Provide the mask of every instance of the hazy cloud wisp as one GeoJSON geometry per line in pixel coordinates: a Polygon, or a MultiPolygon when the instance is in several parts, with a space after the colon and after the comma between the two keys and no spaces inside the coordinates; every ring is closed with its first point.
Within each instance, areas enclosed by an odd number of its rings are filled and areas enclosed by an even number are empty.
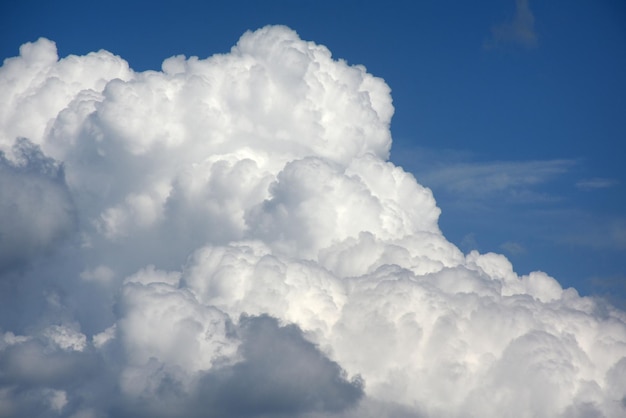
{"type": "Polygon", "coordinates": [[[534,27],[535,18],[530,8],[528,0],[516,0],[516,4],[515,13],[511,21],[506,22],[495,25],[491,28],[491,37],[483,44],[486,49],[498,48],[508,44],[517,45],[526,48],[531,48],[536,47],[538,42],[536,33],[534,27]]]}

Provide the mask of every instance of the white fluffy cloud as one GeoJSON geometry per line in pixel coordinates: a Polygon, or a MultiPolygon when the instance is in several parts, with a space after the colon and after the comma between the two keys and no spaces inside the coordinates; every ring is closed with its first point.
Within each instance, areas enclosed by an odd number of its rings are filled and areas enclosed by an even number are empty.
{"type": "Polygon", "coordinates": [[[522,416],[622,416],[626,406],[626,313],[566,289],[542,271],[519,277],[504,255],[463,253],[443,237],[437,225],[440,212],[430,190],[418,184],[413,176],[387,161],[391,145],[389,126],[393,111],[389,87],[364,69],[333,58],[327,48],[302,40],[288,27],[268,27],[245,34],[229,53],[205,58],[175,56],[164,61],[161,71],[134,72],[123,59],[105,51],[59,59],[53,42],[43,39],[25,45],[0,68],[0,170],[0,235],[2,287],[0,306],[0,415],[89,416],[198,416],[202,412],[222,416],[504,416],[515,410],[522,416]]]}

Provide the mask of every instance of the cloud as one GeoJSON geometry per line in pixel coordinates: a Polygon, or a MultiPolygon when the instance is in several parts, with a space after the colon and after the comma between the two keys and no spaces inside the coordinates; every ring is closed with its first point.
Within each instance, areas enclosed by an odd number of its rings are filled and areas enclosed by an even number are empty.
{"type": "Polygon", "coordinates": [[[362,385],[358,377],[349,382],[346,380],[345,373],[336,362],[331,361],[312,344],[305,339],[300,329],[294,325],[280,327],[276,319],[265,315],[257,317],[244,317],[240,320],[239,329],[243,342],[240,347],[240,352],[244,360],[234,365],[203,376],[198,389],[207,404],[207,408],[220,416],[237,416],[296,415],[306,412],[340,412],[355,404],[363,396],[362,385]],[[262,385],[250,385],[250,382],[260,382],[266,382],[262,385]]]}
{"type": "Polygon", "coordinates": [[[622,310],[626,308],[626,297],[622,296],[626,294],[626,277],[618,274],[618,275],[606,277],[592,277],[591,282],[594,287],[594,292],[600,296],[607,299],[612,304],[622,309],[622,310]]]}
{"type": "MultiPolygon", "coordinates": [[[[599,300],[581,296],[541,271],[518,277],[507,257],[496,253],[462,252],[442,235],[438,225],[439,210],[431,191],[388,160],[391,144],[389,126],[393,110],[389,86],[360,67],[333,58],[327,48],[301,39],[287,27],[276,26],[245,33],[229,53],[205,58],[176,56],[165,60],[160,71],[134,72],[123,59],[105,51],[59,59],[53,42],[43,39],[25,45],[0,68],[0,94],[7,99],[0,109],[0,146],[3,170],[0,220],[6,240],[0,294],[0,413],[9,416],[240,416],[360,417],[365,416],[500,416],[514,410],[537,416],[623,415],[626,313],[599,300]]],[[[432,179],[458,196],[527,196],[532,187],[566,172],[573,162],[560,160],[522,163],[462,164],[435,172],[432,179]]]]}
{"type": "Polygon", "coordinates": [[[0,219],[0,274],[10,269],[22,266],[43,254],[51,252],[75,231],[76,223],[76,210],[65,180],[63,166],[53,159],[46,156],[37,145],[24,138],[17,138],[10,151],[13,158],[9,159],[5,153],[0,150],[0,211],[3,215],[0,219]]]}
{"type": "Polygon", "coordinates": [[[501,244],[500,248],[509,253],[512,255],[518,255],[523,254],[527,251],[526,250],[521,244],[514,242],[510,241],[504,242],[506,243],[501,244]]]}
{"type": "Polygon", "coordinates": [[[564,226],[556,229],[565,232],[553,233],[546,236],[558,243],[603,251],[615,251],[619,252],[626,249],[626,220],[623,216],[607,214],[602,216],[590,213],[586,211],[574,209],[557,209],[541,211],[541,215],[547,224],[564,226]]]}
{"type": "Polygon", "coordinates": [[[588,223],[581,225],[578,229],[574,230],[564,238],[566,242],[577,245],[588,247],[593,247],[603,249],[626,250],[626,219],[622,218],[618,218],[596,219],[586,216],[588,223]]]}
{"type": "Polygon", "coordinates": [[[495,25],[491,28],[491,36],[484,44],[485,49],[490,49],[504,46],[508,44],[512,44],[526,48],[532,48],[537,46],[537,36],[534,27],[535,17],[530,9],[528,0],[516,0],[516,6],[515,13],[511,21],[502,23],[495,25]]]}
{"type": "Polygon", "coordinates": [[[533,189],[568,172],[570,168],[577,163],[573,160],[539,160],[537,161],[507,161],[485,162],[453,162],[440,166],[433,166],[420,176],[421,180],[432,187],[460,198],[471,201],[478,201],[498,197],[510,202],[519,202],[523,203],[550,200],[555,199],[552,196],[540,193],[533,189]]]}
{"type": "Polygon", "coordinates": [[[586,179],[576,182],[576,187],[584,191],[591,191],[599,189],[603,189],[612,187],[616,185],[617,181],[613,179],[601,178],[589,178],[591,179],[586,179]]]}
{"type": "Polygon", "coordinates": [[[460,244],[462,248],[469,252],[469,251],[474,250],[478,250],[479,246],[474,233],[467,233],[462,239],[460,244]]]}

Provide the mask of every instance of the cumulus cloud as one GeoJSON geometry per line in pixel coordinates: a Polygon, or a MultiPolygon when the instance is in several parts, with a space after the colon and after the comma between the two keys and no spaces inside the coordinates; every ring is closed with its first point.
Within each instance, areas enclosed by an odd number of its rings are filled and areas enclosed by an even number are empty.
{"type": "MultiPolygon", "coordinates": [[[[438,226],[439,209],[430,190],[419,184],[412,175],[390,163],[392,102],[388,85],[362,68],[333,58],[328,48],[301,40],[293,30],[278,26],[245,33],[229,53],[205,58],[177,56],[165,60],[160,71],[134,72],[123,59],[105,51],[58,59],[54,43],[44,38],[24,46],[0,68],[0,94],[7,98],[0,109],[1,191],[2,259],[0,306],[0,416],[147,416],[318,417],[503,416],[514,410],[530,416],[619,416],[624,414],[626,351],[626,313],[565,288],[542,271],[518,277],[507,257],[497,254],[463,253],[443,236],[438,226]]],[[[523,188],[566,170],[568,162],[557,161],[525,166],[469,167],[471,182],[490,185],[490,194],[511,187],[523,188]],[[510,177],[493,178],[502,168],[510,177]]]]}

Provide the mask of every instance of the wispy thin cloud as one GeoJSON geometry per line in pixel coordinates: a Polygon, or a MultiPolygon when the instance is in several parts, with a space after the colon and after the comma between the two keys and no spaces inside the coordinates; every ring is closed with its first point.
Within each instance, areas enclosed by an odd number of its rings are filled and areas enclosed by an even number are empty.
{"type": "Polygon", "coordinates": [[[527,48],[532,48],[537,46],[537,36],[534,27],[535,18],[530,8],[528,0],[517,0],[515,14],[512,20],[491,26],[491,37],[482,45],[487,49],[491,49],[510,44],[521,46],[527,48]]]}
{"type": "Polygon", "coordinates": [[[561,225],[560,231],[568,231],[557,234],[553,238],[556,242],[567,245],[598,250],[623,251],[626,250],[626,217],[622,216],[610,216],[606,215],[602,216],[579,209],[569,209],[564,208],[543,212],[542,217],[553,226],[557,225],[561,225]]]}
{"type": "Polygon", "coordinates": [[[595,295],[606,299],[608,302],[621,309],[626,309],[626,297],[622,296],[626,294],[626,276],[622,275],[615,275],[617,276],[599,277],[594,277],[589,280],[593,286],[595,295]]]}
{"type": "Polygon", "coordinates": [[[461,248],[467,252],[468,252],[472,250],[478,250],[480,249],[474,233],[467,233],[462,239],[460,243],[461,248]]]}
{"type": "Polygon", "coordinates": [[[496,195],[504,195],[509,200],[525,202],[550,200],[554,198],[537,192],[533,187],[549,181],[569,171],[572,166],[576,164],[575,160],[560,159],[556,160],[502,161],[479,163],[454,163],[438,167],[434,167],[421,177],[425,184],[438,189],[474,200],[494,197],[496,195]]]}
{"type": "Polygon", "coordinates": [[[520,255],[526,253],[526,250],[524,246],[516,242],[510,241],[508,241],[501,244],[500,248],[506,252],[512,255],[520,255]]]}
{"type": "Polygon", "coordinates": [[[600,189],[604,189],[609,188],[614,186],[618,183],[615,179],[601,178],[592,178],[590,179],[585,179],[581,180],[576,183],[576,187],[581,190],[586,191],[590,191],[600,189]]]}

